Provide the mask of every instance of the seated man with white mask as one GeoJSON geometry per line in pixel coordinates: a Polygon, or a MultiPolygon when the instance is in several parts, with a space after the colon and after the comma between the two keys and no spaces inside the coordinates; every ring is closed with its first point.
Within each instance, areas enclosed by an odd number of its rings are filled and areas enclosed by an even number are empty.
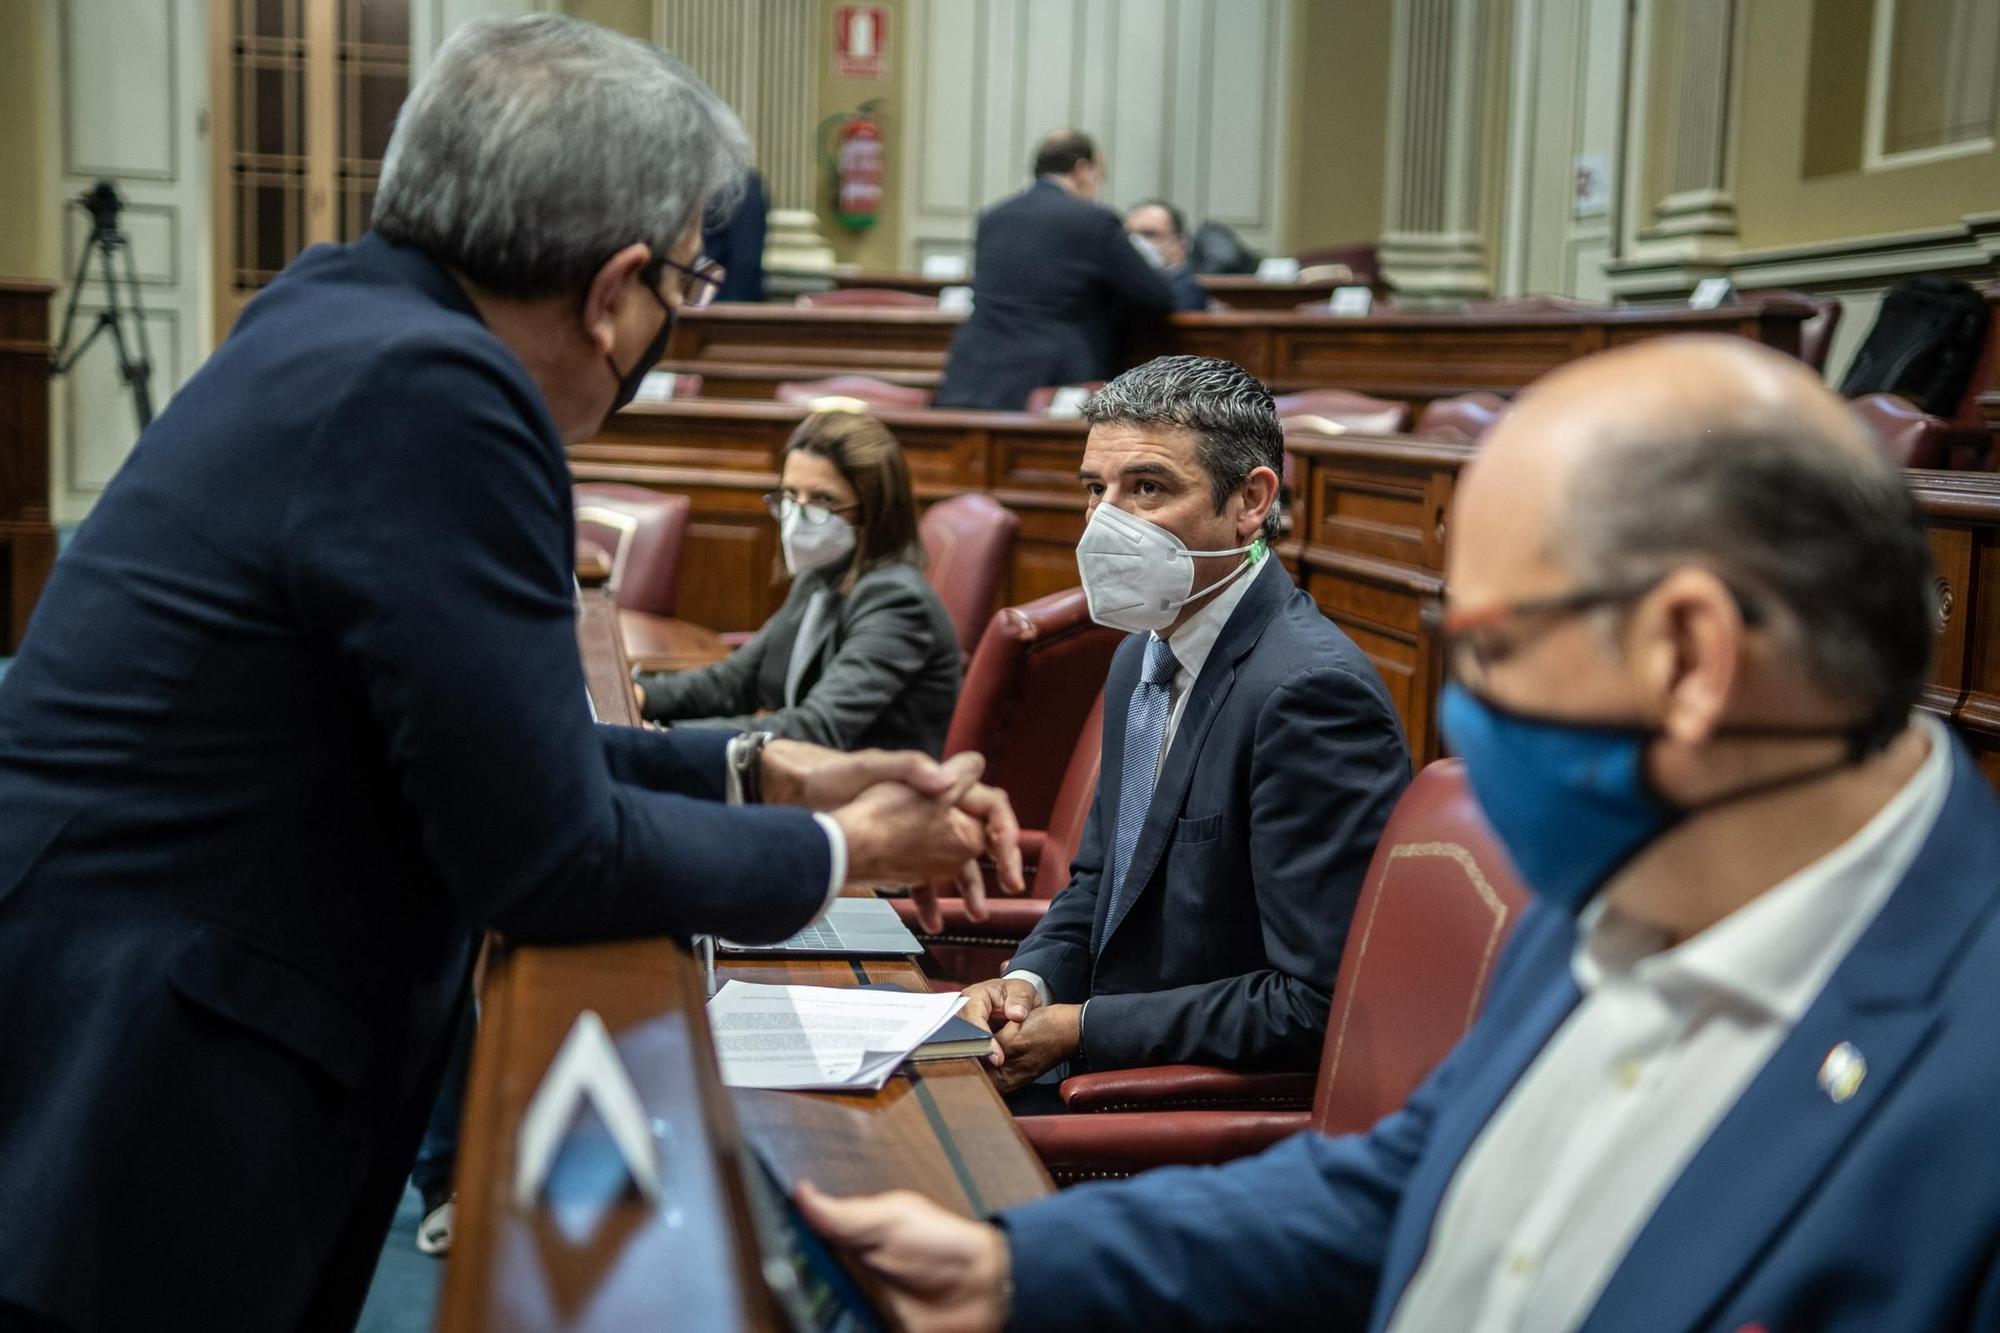
{"type": "Polygon", "coordinates": [[[1186,1061],[1265,1069],[1310,1069],[1318,1058],[1350,917],[1378,837],[1410,774],[1406,744],[1391,702],[1373,665],[1270,555],[1284,442],[1270,393],[1235,363],[1200,356],[1162,357],[1117,378],[1084,404],[1089,431],[1080,473],[1090,517],[1077,556],[1093,619],[1129,633],[1107,673],[1101,779],[1065,888],[1021,947],[1007,976],[970,987],[966,1015],[996,1031],[995,1079],[1021,1112],[1060,1110],[1052,1085],[1064,1072],[1186,1061]]]}

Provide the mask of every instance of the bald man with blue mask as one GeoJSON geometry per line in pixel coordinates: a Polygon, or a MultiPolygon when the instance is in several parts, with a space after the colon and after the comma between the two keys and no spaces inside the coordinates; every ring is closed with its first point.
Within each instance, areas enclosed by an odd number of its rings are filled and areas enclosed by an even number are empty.
{"type": "Polygon", "coordinates": [[[1362,1135],[1300,1137],[1216,1171],[1170,1170],[1009,1210],[995,1227],[938,1217],[901,1198],[807,1201],[820,1225],[894,1279],[908,1327],[949,1309],[953,1328],[1328,1327],[1377,1330],[1990,1329],[2000,1326],[2000,1162],[1991,1109],[2000,1097],[2000,805],[1962,744],[1918,710],[1935,627],[1929,548],[1906,485],[1844,405],[1798,362],[1738,339],[1656,341],[1577,363],[1531,388],[1459,480],[1439,633],[1453,690],[1445,721],[1475,790],[1536,898],[1514,932],[1475,1027],[1402,1108],[1362,1135]]]}

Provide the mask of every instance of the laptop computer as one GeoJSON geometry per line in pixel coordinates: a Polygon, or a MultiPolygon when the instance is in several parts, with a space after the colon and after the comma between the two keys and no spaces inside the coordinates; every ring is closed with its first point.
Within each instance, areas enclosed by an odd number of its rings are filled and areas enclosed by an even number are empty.
{"type": "Polygon", "coordinates": [[[915,956],[924,950],[918,938],[904,926],[889,902],[871,898],[838,898],[821,919],[789,939],[772,944],[754,945],[718,940],[719,951],[736,956],[847,957],[878,956],[915,956]]]}

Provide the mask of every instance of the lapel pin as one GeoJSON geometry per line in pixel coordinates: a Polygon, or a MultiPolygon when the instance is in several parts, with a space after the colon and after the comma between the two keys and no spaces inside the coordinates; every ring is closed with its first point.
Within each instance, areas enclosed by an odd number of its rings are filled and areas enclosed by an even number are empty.
{"type": "Polygon", "coordinates": [[[1845,1103],[1855,1095],[1864,1080],[1867,1070],[1866,1062],[1859,1050],[1850,1043],[1843,1041],[1829,1051],[1819,1070],[1818,1085],[1835,1104],[1845,1103]]]}

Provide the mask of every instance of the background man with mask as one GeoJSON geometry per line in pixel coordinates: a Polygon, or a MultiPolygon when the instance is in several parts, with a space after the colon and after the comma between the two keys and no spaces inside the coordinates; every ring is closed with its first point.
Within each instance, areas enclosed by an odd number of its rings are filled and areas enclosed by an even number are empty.
{"type": "Polygon", "coordinates": [[[748,148],[737,119],[684,68],[650,47],[556,15],[459,28],[400,112],[375,203],[376,230],[353,245],[312,249],[251,303],[228,340],[157,418],[58,564],[0,699],[0,1328],[351,1327],[432,1100],[483,926],[527,942],[702,931],[768,941],[803,927],[846,880],[920,880],[951,872],[988,845],[1019,884],[1005,800],[974,785],[978,765],[881,752],[846,757],[795,742],[593,727],[577,650],[567,443],[590,436],[660,354],[675,309],[710,283],[696,255],[704,206],[734,191],[748,148]],[[763,807],[723,805],[732,784],[763,807]]]}
{"type": "Polygon", "coordinates": [[[1127,210],[1124,221],[1125,231],[1146,257],[1159,269],[1172,289],[1175,311],[1200,311],[1208,308],[1209,294],[1187,265],[1188,246],[1183,215],[1179,209],[1164,199],[1148,199],[1127,210]]]}
{"type": "Polygon", "coordinates": [[[1488,438],[1457,491],[1449,563],[1447,740],[1462,753],[1471,784],[1538,900],[1520,921],[1477,1025],[1404,1107],[1363,1136],[1299,1138],[1220,1171],[1162,1171],[1115,1188],[1078,1190],[1003,1215],[1004,1234],[898,1197],[842,1202],[807,1196],[822,1225],[899,1282],[916,1331],[947,1307],[961,1329],[998,1327],[1009,1273],[1019,1327],[1322,1327],[1421,1330],[1719,1329],[1924,1330],[2000,1328],[2000,1060],[2000,807],[1964,748],[1917,704],[1934,631],[1928,546],[1906,487],[1847,408],[1797,361],[1742,340],[1655,341],[1580,362],[1545,379],[1488,438]]]}
{"type": "Polygon", "coordinates": [[[1060,1110],[1052,1084],[1062,1071],[1190,1061],[1248,1068],[1312,1068],[1319,1052],[1349,921],[1380,832],[1409,777],[1407,746],[1376,670],[1270,554],[1283,440],[1269,391],[1234,363],[1183,355],[1156,360],[1120,376],[1084,404],[1089,431],[1080,472],[1090,516],[1077,558],[1094,619],[1129,633],[1107,672],[1101,778],[1066,887],[1018,951],[1009,976],[970,988],[967,1015],[995,1030],[1000,1049],[995,1077],[1022,1112],[1060,1110]]]}

